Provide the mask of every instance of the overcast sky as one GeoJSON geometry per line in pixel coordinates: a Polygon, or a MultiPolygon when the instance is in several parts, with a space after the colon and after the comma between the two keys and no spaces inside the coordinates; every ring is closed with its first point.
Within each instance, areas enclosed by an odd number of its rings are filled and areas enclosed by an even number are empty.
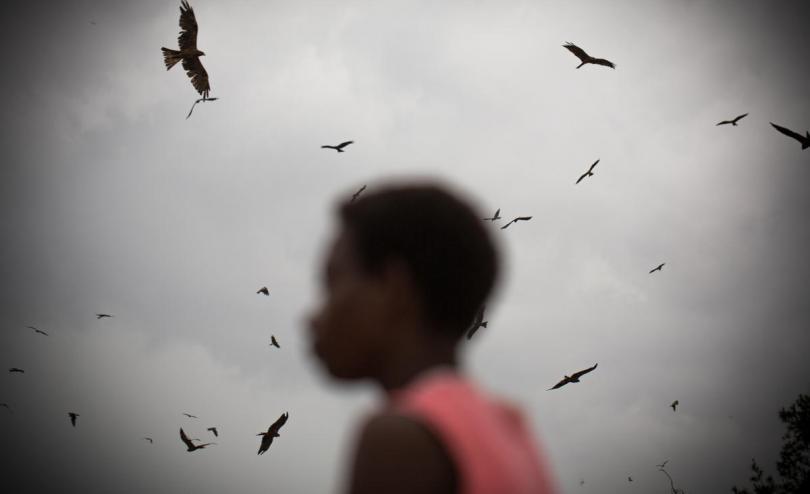
{"type": "Polygon", "coordinates": [[[668,470],[685,492],[724,492],[747,482],[751,456],[773,472],[783,429],[776,412],[810,389],[810,260],[810,193],[810,151],[770,128],[771,121],[803,133],[810,127],[808,2],[712,1],[230,1],[192,0],[214,98],[184,118],[197,95],[179,66],[166,72],[159,47],[177,47],[179,0],[124,2],[7,2],[2,19],[3,164],[0,168],[0,398],[1,453],[15,492],[296,493],[340,492],[357,422],[380,398],[368,384],[348,386],[332,382],[312,360],[302,320],[319,301],[319,261],[334,230],[334,204],[360,187],[399,177],[436,177],[465,194],[484,215],[534,216],[505,230],[491,225],[505,259],[505,275],[486,313],[489,324],[466,346],[466,368],[487,388],[524,405],[564,493],[668,492],[669,482],[654,466],[669,458],[668,470]],[[193,437],[212,439],[206,427],[219,427],[218,446],[187,454],[177,435],[181,425],[193,437]],[[291,417],[266,455],[257,456],[258,437],[285,410],[291,417]],[[617,67],[583,66],[561,45],[568,40],[617,67]],[[600,367],[577,384],[546,392],[560,377],[598,362],[600,367]],[[319,146],[355,140],[341,155],[319,146]],[[714,124],[747,112],[736,128],[714,124]],[[573,185],[596,158],[595,175],[573,185]],[[81,414],[74,429],[67,420],[69,411],[81,414]],[[45,337],[25,328],[31,324],[50,333],[45,337]],[[272,333],[282,349],[267,346],[272,333]],[[116,315],[96,321],[97,311],[116,315]],[[270,297],[254,293],[266,284],[270,297]]]}

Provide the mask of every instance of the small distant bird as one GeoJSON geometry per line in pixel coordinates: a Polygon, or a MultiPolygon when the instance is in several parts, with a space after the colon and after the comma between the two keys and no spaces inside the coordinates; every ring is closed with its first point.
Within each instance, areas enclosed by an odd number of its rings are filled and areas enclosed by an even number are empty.
{"type": "Polygon", "coordinates": [[[672,411],[676,411],[676,407],[679,405],[679,401],[677,400],[676,400],[669,406],[674,410],[672,411]]]}
{"type": "Polygon", "coordinates": [[[115,316],[109,314],[97,313],[96,315],[97,319],[107,318],[111,318],[115,316]]]}
{"type": "Polygon", "coordinates": [[[662,464],[656,465],[659,468],[663,469],[668,462],[670,460],[665,460],[662,464]]]}
{"type": "Polygon", "coordinates": [[[802,146],[802,151],[810,146],[810,131],[806,131],[806,135],[802,136],[801,134],[775,124],[771,122],[770,124],[778,131],[781,133],[799,141],[802,146]]]}
{"type": "Polygon", "coordinates": [[[338,152],[344,152],[343,148],[353,143],[355,141],[346,141],[334,146],[332,145],[322,145],[321,148],[335,149],[338,152]]]}
{"type": "Polygon", "coordinates": [[[273,437],[280,437],[279,430],[285,424],[289,416],[288,412],[284,412],[268,429],[267,432],[256,434],[259,436],[263,436],[258,453],[260,455],[267,451],[273,441],[273,437]]]}
{"type": "Polygon", "coordinates": [[[579,378],[588,373],[594,370],[598,365],[598,363],[591,367],[574,373],[570,376],[566,376],[560,381],[551,388],[549,390],[557,389],[569,383],[576,383],[580,382],[579,378]]]}
{"type": "Polygon", "coordinates": [[[0,407],[2,407],[6,408],[9,412],[13,413],[10,407],[7,403],[0,403],[0,407]]]}
{"type": "Polygon", "coordinates": [[[193,9],[186,0],[181,0],[179,25],[181,29],[178,40],[180,50],[174,50],[163,47],[161,48],[167,70],[171,69],[176,63],[181,62],[193,86],[204,99],[208,99],[208,95],[210,91],[210,86],[207,73],[202,64],[199,57],[206,54],[197,48],[197,39],[198,27],[193,9]]]}
{"type": "Polygon", "coordinates": [[[725,120],[718,123],[715,125],[718,126],[723,125],[730,124],[734,126],[737,126],[737,122],[748,115],[748,113],[747,113],[740,115],[731,120],[725,120]]]}
{"type": "Polygon", "coordinates": [[[14,368],[10,368],[9,371],[11,373],[17,372],[18,373],[22,373],[26,372],[24,370],[19,368],[13,367],[14,368]]]}
{"type": "Polygon", "coordinates": [[[501,218],[499,214],[500,213],[500,209],[497,209],[495,213],[492,217],[488,218],[484,218],[483,220],[489,220],[494,222],[495,221],[501,218]]]}
{"type": "Polygon", "coordinates": [[[467,333],[467,339],[469,340],[475,333],[480,327],[487,328],[488,321],[483,321],[484,313],[485,309],[485,305],[482,305],[477,314],[472,324],[467,333]]]}
{"type": "Polygon", "coordinates": [[[633,482],[633,480],[631,476],[628,476],[628,480],[629,482],[633,482]]]}
{"type": "Polygon", "coordinates": [[[48,336],[48,335],[49,334],[44,331],[32,326],[28,326],[26,327],[35,331],[35,332],[43,335],[48,336]]]}
{"type": "Polygon", "coordinates": [[[667,263],[662,263],[648,272],[651,274],[655,272],[656,271],[661,271],[663,266],[667,263]]]}
{"type": "Polygon", "coordinates": [[[187,413],[183,412],[182,414],[189,418],[199,419],[198,418],[198,417],[194,415],[187,413]]]}
{"type": "Polygon", "coordinates": [[[88,22],[92,25],[96,25],[96,21],[92,20],[88,22]]]}
{"type": "Polygon", "coordinates": [[[196,100],[195,101],[192,106],[186,118],[187,119],[190,117],[196,104],[203,102],[211,101],[215,101],[219,99],[218,97],[208,98],[204,97],[196,100]]]}
{"type": "Polygon", "coordinates": [[[265,286],[264,286],[257,291],[256,294],[264,294],[265,296],[269,296],[269,289],[265,286]]]}
{"type": "Polygon", "coordinates": [[[206,430],[213,432],[212,433],[216,436],[214,437],[218,437],[218,432],[216,427],[211,427],[206,430]]]}
{"type": "Polygon", "coordinates": [[[593,173],[593,171],[594,167],[599,163],[600,159],[597,159],[590,167],[588,171],[581,175],[575,183],[575,185],[579,183],[586,177],[595,175],[593,173]]]}
{"type": "Polygon", "coordinates": [[[182,428],[180,428],[180,436],[181,440],[186,446],[188,452],[192,452],[198,449],[202,449],[209,445],[214,445],[217,443],[207,443],[195,445],[192,441],[187,437],[182,428]]]}
{"type": "Polygon", "coordinates": [[[569,50],[572,53],[581,61],[580,65],[576,67],[577,69],[588,63],[602,65],[615,69],[615,64],[605,59],[590,57],[583,49],[572,43],[568,42],[562,46],[569,50]]]}
{"type": "Polygon", "coordinates": [[[513,223],[517,222],[518,221],[527,221],[533,218],[531,217],[533,216],[520,216],[522,217],[517,217],[510,221],[505,225],[501,227],[501,229],[505,229],[513,223]]]}
{"type": "Polygon", "coordinates": [[[150,444],[153,444],[153,439],[149,437],[143,437],[142,439],[146,440],[150,442],[150,444]]]}
{"type": "Polygon", "coordinates": [[[580,486],[584,485],[585,483],[584,479],[581,479],[580,482],[580,486]]]}
{"type": "Polygon", "coordinates": [[[69,412],[68,415],[69,415],[72,426],[75,427],[76,423],[76,419],[81,415],[78,414],[73,412],[69,412]]]}
{"type": "Polygon", "coordinates": [[[366,185],[363,185],[358,191],[353,194],[351,199],[350,202],[354,202],[361,193],[366,189],[366,185]]]}
{"type": "Polygon", "coordinates": [[[280,346],[277,341],[274,335],[271,335],[271,341],[270,346],[274,346],[280,349],[280,346]]]}

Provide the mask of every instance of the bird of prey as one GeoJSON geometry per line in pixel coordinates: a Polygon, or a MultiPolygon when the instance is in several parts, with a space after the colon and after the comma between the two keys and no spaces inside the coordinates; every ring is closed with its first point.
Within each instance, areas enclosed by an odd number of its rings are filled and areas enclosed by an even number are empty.
{"type": "Polygon", "coordinates": [[[219,99],[218,97],[208,98],[203,97],[196,100],[195,101],[192,106],[186,118],[187,119],[190,117],[196,104],[203,102],[210,101],[215,101],[219,99]]]}
{"type": "Polygon", "coordinates": [[[508,222],[507,224],[501,227],[501,229],[505,229],[511,225],[511,224],[516,222],[519,221],[527,221],[533,218],[531,217],[533,216],[520,216],[522,217],[517,217],[508,222]]]}
{"type": "Polygon", "coordinates": [[[22,373],[26,372],[24,370],[19,368],[13,367],[14,368],[10,368],[9,371],[11,373],[17,372],[18,373],[22,373]]]}
{"type": "Polygon", "coordinates": [[[13,413],[9,405],[5,403],[0,403],[0,407],[2,407],[6,408],[9,412],[13,413]]]}
{"type": "Polygon", "coordinates": [[[73,412],[69,412],[68,415],[69,415],[72,426],[75,427],[76,423],[76,419],[81,415],[78,414],[73,412]]]}
{"type": "Polygon", "coordinates": [[[472,337],[479,327],[487,328],[488,321],[483,321],[484,313],[485,309],[485,305],[482,305],[477,314],[474,321],[473,320],[472,326],[468,329],[467,336],[468,341],[472,337]]]}
{"type": "Polygon", "coordinates": [[[216,427],[211,427],[206,430],[213,432],[212,433],[216,436],[214,437],[218,437],[218,431],[216,427]]]}
{"type": "Polygon", "coordinates": [[[143,439],[150,442],[150,444],[153,444],[153,439],[149,437],[144,437],[141,439],[143,439]]]}
{"type": "Polygon", "coordinates": [[[590,167],[588,171],[581,175],[575,183],[575,185],[579,183],[586,177],[595,175],[593,173],[593,171],[594,167],[599,163],[600,159],[597,159],[590,167]]]}
{"type": "Polygon", "coordinates": [[[264,294],[265,296],[269,296],[269,289],[265,286],[261,288],[255,293],[260,294],[264,294]]]}
{"type": "Polygon", "coordinates": [[[199,419],[198,418],[198,417],[194,415],[187,413],[183,412],[182,414],[189,418],[199,419]]]}
{"type": "Polygon", "coordinates": [[[354,202],[361,193],[366,189],[366,185],[363,185],[358,191],[353,194],[351,199],[350,202],[354,202]]]}
{"type": "Polygon", "coordinates": [[[730,124],[734,126],[737,126],[737,122],[748,115],[748,113],[747,113],[740,115],[731,120],[725,120],[718,123],[715,125],[718,126],[728,124],[730,124]]]}
{"type": "Polygon", "coordinates": [[[557,389],[569,383],[575,383],[580,382],[579,378],[588,373],[594,370],[598,365],[598,363],[591,367],[574,373],[570,376],[564,376],[564,378],[548,390],[552,390],[557,389]]]}
{"type": "Polygon", "coordinates": [[[648,272],[651,274],[655,272],[656,271],[661,271],[663,266],[667,263],[662,263],[648,272]]]}
{"type": "Polygon", "coordinates": [[[602,65],[615,69],[615,64],[605,59],[590,57],[583,49],[572,43],[568,42],[562,46],[569,50],[572,53],[581,61],[580,65],[576,67],[577,69],[588,63],[602,65]]]}
{"type": "Polygon", "coordinates": [[[259,436],[263,436],[258,453],[260,455],[267,451],[273,441],[273,437],[280,437],[279,430],[285,424],[289,416],[289,412],[285,412],[268,428],[267,432],[256,434],[259,436]]]}
{"type": "Polygon", "coordinates": [[[628,476],[628,480],[629,482],[633,482],[633,480],[631,476],[628,476]]]}
{"type": "Polygon", "coordinates": [[[197,48],[197,39],[198,27],[194,12],[186,0],[181,0],[179,25],[181,29],[178,40],[180,50],[174,50],[163,47],[161,48],[167,70],[171,69],[177,62],[181,62],[193,86],[204,99],[208,99],[210,88],[208,75],[199,58],[206,54],[197,48]]]}
{"type": "Polygon", "coordinates": [[[679,405],[679,401],[677,400],[676,400],[669,406],[674,410],[672,411],[676,411],[676,407],[679,405]]]}
{"type": "Polygon", "coordinates": [[[495,213],[492,217],[488,218],[484,218],[483,220],[487,220],[494,221],[502,218],[499,216],[500,210],[501,209],[497,209],[495,213]]]}
{"type": "Polygon", "coordinates": [[[207,443],[196,445],[187,437],[182,428],[180,428],[180,436],[181,440],[186,446],[188,452],[192,452],[198,449],[202,449],[209,445],[213,445],[217,443],[207,443]]]}
{"type": "Polygon", "coordinates": [[[670,460],[665,460],[662,464],[656,465],[659,468],[663,469],[668,462],[670,460]]]}
{"type": "Polygon", "coordinates": [[[110,318],[111,318],[115,316],[109,314],[97,313],[96,315],[97,319],[110,318]]]}
{"type": "Polygon", "coordinates": [[[802,136],[801,134],[775,124],[771,122],[771,124],[775,129],[781,133],[799,141],[802,146],[802,151],[810,146],[810,131],[806,131],[806,135],[802,136]]]}
{"type": "Polygon", "coordinates": [[[43,335],[48,336],[48,335],[49,334],[44,331],[32,326],[28,326],[26,327],[35,331],[35,332],[43,335]]]}
{"type": "Polygon", "coordinates": [[[271,335],[271,341],[270,346],[274,346],[280,349],[280,346],[277,341],[274,335],[271,335]]]}
{"type": "Polygon", "coordinates": [[[338,152],[344,152],[343,148],[353,143],[355,141],[345,141],[335,146],[329,145],[322,145],[321,148],[325,148],[334,149],[338,152]]]}

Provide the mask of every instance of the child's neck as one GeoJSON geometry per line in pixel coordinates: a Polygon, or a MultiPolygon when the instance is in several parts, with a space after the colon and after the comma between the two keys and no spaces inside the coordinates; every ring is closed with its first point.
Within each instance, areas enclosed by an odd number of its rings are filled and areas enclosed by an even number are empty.
{"type": "Polygon", "coordinates": [[[375,377],[375,381],[387,392],[406,387],[411,381],[424,372],[437,367],[448,367],[454,369],[459,367],[456,349],[457,341],[428,341],[424,344],[400,347],[387,358],[380,373],[375,377]]]}

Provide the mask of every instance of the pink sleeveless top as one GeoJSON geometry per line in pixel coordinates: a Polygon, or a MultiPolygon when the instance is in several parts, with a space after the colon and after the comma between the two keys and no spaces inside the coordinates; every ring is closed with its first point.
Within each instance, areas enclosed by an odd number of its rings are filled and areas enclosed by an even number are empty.
{"type": "Polygon", "coordinates": [[[430,370],[406,388],[389,393],[389,407],[394,411],[413,418],[431,430],[443,444],[457,468],[458,494],[552,494],[556,491],[550,470],[535,443],[532,432],[521,413],[515,406],[486,396],[469,381],[452,369],[430,370]]]}

